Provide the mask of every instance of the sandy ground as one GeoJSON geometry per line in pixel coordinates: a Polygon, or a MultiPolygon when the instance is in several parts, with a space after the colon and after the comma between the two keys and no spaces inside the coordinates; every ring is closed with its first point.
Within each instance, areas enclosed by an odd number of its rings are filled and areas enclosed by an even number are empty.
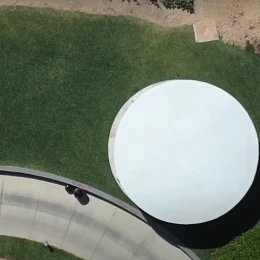
{"type": "Polygon", "coordinates": [[[249,43],[254,45],[256,51],[260,52],[260,0],[195,0],[195,14],[192,15],[186,12],[179,10],[167,10],[162,6],[159,8],[149,4],[146,0],[139,0],[138,6],[135,2],[129,3],[126,0],[123,4],[121,0],[0,0],[0,5],[17,5],[39,7],[49,7],[57,9],[80,11],[95,14],[124,15],[129,15],[141,18],[163,26],[173,27],[177,27],[185,25],[190,25],[197,21],[205,20],[206,19],[215,20],[222,40],[227,43],[240,46],[243,48],[249,43]]]}

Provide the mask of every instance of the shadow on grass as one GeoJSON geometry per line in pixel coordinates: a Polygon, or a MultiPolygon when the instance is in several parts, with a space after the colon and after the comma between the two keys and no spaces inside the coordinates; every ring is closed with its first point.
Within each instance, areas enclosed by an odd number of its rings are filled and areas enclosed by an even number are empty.
{"type": "Polygon", "coordinates": [[[150,216],[144,213],[148,221],[155,231],[170,243],[176,245],[176,240],[172,241],[172,235],[177,238],[187,247],[194,249],[207,249],[220,247],[225,245],[242,233],[247,231],[255,225],[256,225],[260,218],[260,162],[259,162],[253,183],[249,190],[242,200],[231,210],[227,213],[219,218],[211,221],[200,224],[185,225],[173,224],[168,223],[157,220],[150,216]],[[169,232],[161,232],[159,226],[164,228],[169,232]]]}
{"type": "Polygon", "coordinates": [[[52,246],[48,245],[47,246],[48,250],[52,253],[54,252],[54,248],[52,246]]]}

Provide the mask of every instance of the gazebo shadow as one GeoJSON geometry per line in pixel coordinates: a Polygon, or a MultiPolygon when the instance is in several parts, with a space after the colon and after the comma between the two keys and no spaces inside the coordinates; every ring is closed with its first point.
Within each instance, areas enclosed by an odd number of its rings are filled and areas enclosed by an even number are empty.
{"type": "Polygon", "coordinates": [[[143,212],[144,215],[151,226],[158,234],[170,243],[175,245],[179,243],[182,247],[184,245],[187,247],[195,249],[207,249],[220,247],[227,244],[237,236],[247,231],[251,228],[256,225],[260,218],[260,161],[258,165],[254,181],[249,190],[242,200],[232,209],[227,213],[217,219],[200,224],[184,225],[172,224],[158,220],[150,216],[143,212]],[[176,238],[181,241],[182,242],[176,242],[176,238]]]}

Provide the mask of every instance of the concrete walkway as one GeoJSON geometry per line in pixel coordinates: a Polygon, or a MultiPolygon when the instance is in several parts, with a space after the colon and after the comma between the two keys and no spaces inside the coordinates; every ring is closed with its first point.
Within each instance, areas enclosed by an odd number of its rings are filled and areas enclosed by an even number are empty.
{"type": "Polygon", "coordinates": [[[151,229],[149,225],[128,213],[96,197],[90,196],[90,202],[86,205],[82,205],[76,200],[74,196],[67,194],[63,186],[43,181],[27,178],[0,175],[1,200],[0,229],[0,234],[5,235],[30,239],[40,242],[48,241],[50,245],[64,250],[84,259],[101,260],[187,260],[191,259],[178,248],[171,245],[166,242],[151,229]]]}

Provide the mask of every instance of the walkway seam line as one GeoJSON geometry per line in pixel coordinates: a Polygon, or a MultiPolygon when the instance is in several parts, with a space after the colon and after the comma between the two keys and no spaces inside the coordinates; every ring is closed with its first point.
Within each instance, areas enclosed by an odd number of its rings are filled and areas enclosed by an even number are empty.
{"type": "Polygon", "coordinates": [[[33,221],[31,227],[31,229],[29,237],[32,238],[32,234],[35,222],[35,219],[38,208],[39,200],[38,198],[37,201],[34,214],[33,221]]]}
{"type": "Polygon", "coordinates": [[[96,252],[98,247],[100,244],[103,238],[106,233],[106,232],[108,229],[112,221],[112,220],[114,217],[116,213],[116,211],[119,209],[116,209],[112,216],[111,217],[111,218],[108,223],[100,239],[100,240],[97,245],[91,257],[90,256],[90,260],[92,259],[96,252]]]}
{"type": "Polygon", "coordinates": [[[67,227],[62,240],[60,244],[60,248],[62,248],[62,246],[65,240],[65,238],[67,234],[67,232],[69,228],[74,215],[76,210],[77,204],[78,203],[75,203],[74,210],[73,211],[67,227]]]}

